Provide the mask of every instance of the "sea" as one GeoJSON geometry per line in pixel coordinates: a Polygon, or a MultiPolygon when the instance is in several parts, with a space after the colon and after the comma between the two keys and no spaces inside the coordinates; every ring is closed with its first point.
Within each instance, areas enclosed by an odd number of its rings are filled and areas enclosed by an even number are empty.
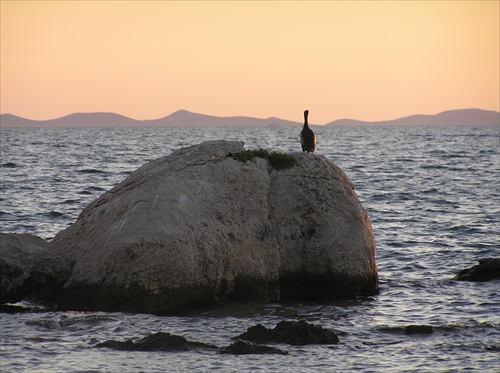
{"type": "MultiPolygon", "coordinates": [[[[62,312],[28,301],[18,303],[26,312],[1,312],[0,372],[500,372],[500,280],[479,283],[455,281],[454,277],[460,270],[477,264],[479,258],[500,257],[500,127],[313,127],[317,137],[316,154],[325,156],[344,170],[354,185],[358,196],[369,214],[377,244],[376,258],[379,271],[380,293],[372,296],[318,302],[226,303],[167,316],[112,312],[62,312]],[[341,340],[338,345],[274,346],[287,351],[290,355],[223,355],[211,350],[183,352],[130,352],[96,348],[96,344],[108,340],[136,340],[160,331],[184,336],[189,340],[227,346],[249,327],[260,324],[272,329],[281,320],[303,320],[335,331],[341,340]],[[406,334],[407,326],[423,325],[431,328],[432,333],[406,334]]],[[[145,163],[168,154],[177,149],[207,141],[221,139],[243,141],[248,149],[260,148],[288,152],[300,152],[299,127],[240,128],[0,128],[1,149],[0,222],[2,232],[34,234],[48,240],[74,222],[84,207],[145,163]]]]}

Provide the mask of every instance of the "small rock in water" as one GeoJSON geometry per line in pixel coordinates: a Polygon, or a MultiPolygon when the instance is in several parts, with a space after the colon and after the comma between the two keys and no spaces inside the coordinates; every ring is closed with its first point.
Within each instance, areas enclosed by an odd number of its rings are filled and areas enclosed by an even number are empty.
{"type": "Polygon", "coordinates": [[[194,348],[200,348],[217,349],[217,346],[202,343],[189,341],[185,338],[181,336],[173,335],[163,332],[159,332],[146,337],[145,337],[134,343],[131,339],[123,342],[120,341],[110,340],[100,343],[95,346],[98,348],[109,348],[117,350],[136,351],[188,351],[194,348]]]}
{"type": "Polygon", "coordinates": [[[407,325],[404,330],[404,334],[408,335],[415,334],[432,334],[434,329],[430,326],[426,325],[407,325]]]}
{"type": "Polygon", "coordinates": [[[500,258],[487,258],[479,260],[479,264],[461,271],[455,276],[455,279],[461,281],[469,281],[482,282],[489,281],[495,279],[500,279],[500,258]]]}
{"type": "Polygon", "coordinates": [[[339,339],[335,332],[301,320],[299,321],[282,321],[276,325],[275,329],[269,329],[260,324],[246,329],[248,331],[235,338],[260,343],[270,342],[277,343],[284,343],[292,345],[323,344],[335,344],[339,343],[339,339]]]}
{"type": "Polygon", "coordinates": [[[219,350],[219,353],[224,354],[234,354],[238,355],[247,354],[276,354],[289,355],[288,351],[281,350],[277,348],[266,346],[254,344],[248,341],[239,340],[229,346],[219,350]]]}

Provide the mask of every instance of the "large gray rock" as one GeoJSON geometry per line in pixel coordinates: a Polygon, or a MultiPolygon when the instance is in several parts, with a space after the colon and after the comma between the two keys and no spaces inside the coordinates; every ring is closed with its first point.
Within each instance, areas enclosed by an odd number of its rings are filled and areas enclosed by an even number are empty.
{"type": "Polygon", "coordinates": [[[0,303],[15,303],[26,297],[35,297],[44,300],[55,299],[58,291],[67,280],[70,273],[69,263],[44,240],[36,236],[28,234],[12,234],[0,233],[0,303]]]}
{"type": "Polygon", "coordinates": [[[323,299],[376,293],[378,289],[374,236],[367,214],[356,196],[354,189],[344,172],[325,157],[308,154],[292,154],[297,162],[296,166],[279,171],[270,167],[266,159],[258,158],[245,162],[237,161],[231,156],[244,150],[241,142],[213,141],[182,149],[144,165],[115,187],[87,206],[73,225],[55,236],[52,244],[74,263],[72,274],[59,299],[60,308],[160,312],[200,303],[231,298],[261,300],[298,299],[323,299]]]}

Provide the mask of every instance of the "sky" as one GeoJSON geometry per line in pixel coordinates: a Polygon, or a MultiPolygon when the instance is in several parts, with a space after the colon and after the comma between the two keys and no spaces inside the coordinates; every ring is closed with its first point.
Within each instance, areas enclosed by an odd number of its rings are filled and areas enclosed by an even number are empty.
{"type": "Polygon", "coordinates": [[[140,120],[162,118],[179,109],[216,116],[275,117],[302,122],[304,109],[308,109],[310,123],[323,124],[338,119],[347,118],[370,121],[389,120],[415,114],[433,114],[452,109],[473,108],[500,111],[500,59],[499,1],[219,1],[26,1],[0,0],[0,112],[38,120],[52,119],[76,112],[112,112],[140,120]]]}

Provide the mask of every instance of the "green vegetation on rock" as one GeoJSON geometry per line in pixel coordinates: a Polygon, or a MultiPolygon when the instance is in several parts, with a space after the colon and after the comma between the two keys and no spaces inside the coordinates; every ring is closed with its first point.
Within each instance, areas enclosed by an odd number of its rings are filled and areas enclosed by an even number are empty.
{"type": "Polygon", "coordinates": [[[242,152],[232,155],[234,159],[239,161],[244,162],[251,160],[255,158],[260,158],[267,159],[271,167],[277,170],[285,169],[292,167],[296,164],[296,159],[292,156],[286,153],[274,151],[271,152],[263,147],[258,149],[248,150],[243,150],[242,152]]]}

